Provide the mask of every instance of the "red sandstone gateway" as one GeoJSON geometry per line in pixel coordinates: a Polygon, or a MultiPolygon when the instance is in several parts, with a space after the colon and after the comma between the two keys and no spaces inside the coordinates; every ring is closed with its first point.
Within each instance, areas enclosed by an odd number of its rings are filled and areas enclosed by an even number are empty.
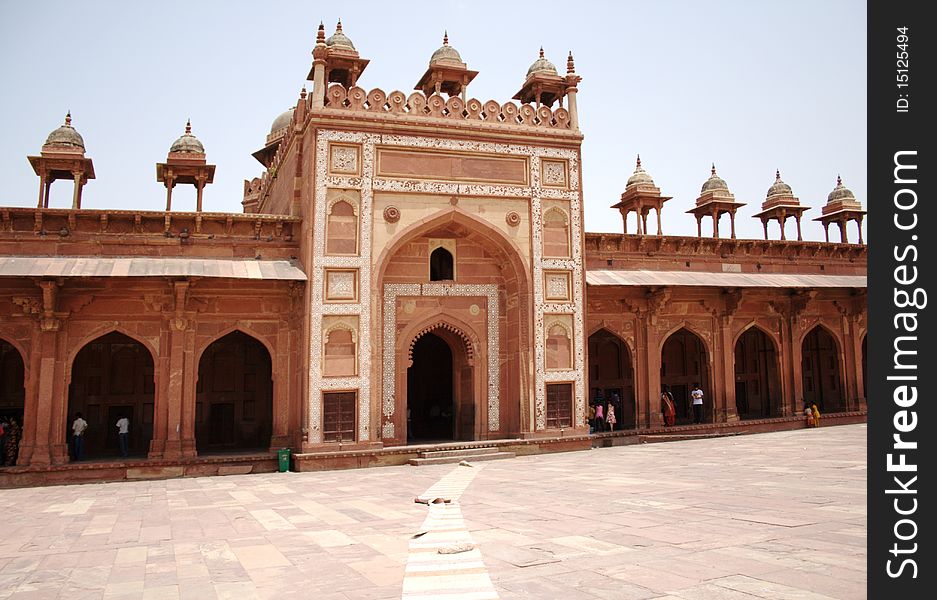
{"type": "Polygon", "coordinates": [[[677,426],[691,422],[690,385],[699,382],[706,398],[703,430],[750,422],[753,427],[800,427],[803,402],[816,402],[827,418],[865,418],[866,246],[847,242],[846,225],[865,213],[840,180],[818,221],[841,225],[842,243],[801,241],[800,220],[806,210],[778,174],[761,208],[766,240],[736,240],[734,222],[739,203],[713,168],[693,208],[699,237],[664,236],[661,212],[666,198],[639,161],[618,203],[624,234],[584,234],[577,74],[571,53],[562,76],[541,50],[514,97],[519,103],[474,99],[467,89],[475,76],[446,37],[412,92],[362,89],[356,82],[368,64],[339,26],[329,39],[320,25],[310,72],[311,93],[303,89],[294,107],[277,117],[257,157],[265,171],[244,185],[244,214],[203,213],[201,198],[215,171],[189,123],[156,171],[167,190],[166,212],[81,209],[82,188],[95,173],[70,116],[30,161],[41,181],[38,208],[0,208],[0,412],[23,419],[17,465],[3,474],[5,484],[275,470],[275,450],[291,447],[296,470],[403,462],[429,447],[506,446],[515,452],[590,447],[586,404],[597,397],[616,399],[617,440],[654,432],[663,426],[659,392],[665,384],[674,396],[677,426]],[[84,463],[69,463],[69,417],[78,411],[87,419],[84,463]],[[75,180],[72,207],[49,206],[49,186],[57,179],[75,180]],[[180,211],[171,194],[178,183],[196,187],[195,211],[180,211]],[[129,459],[118,460],[117,415],[129,418],[129,459]],[[718,237],[721,213],[730,214],[730,238],[718,237]],[[795,217],[797,241],[785,240],[786,218],[795,217]],[[778,220],[782,240],[768,240],[768,222],[778,220]],[[700,221],[713,218],[713,237],[704,239],[700,221]],[[637,234],[626,233],[629,213],[636,212],[637,234]],[[656,235],[648,234],[647,217],[656,211],[656,235]]]}

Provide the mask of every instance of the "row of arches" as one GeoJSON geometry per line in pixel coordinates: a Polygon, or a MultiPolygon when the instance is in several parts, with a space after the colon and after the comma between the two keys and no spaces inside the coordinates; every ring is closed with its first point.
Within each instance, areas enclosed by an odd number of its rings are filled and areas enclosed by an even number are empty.
{"type": "MultiPolygon", "coordinates": [[[[734,348],[734,377],[736,412],[740,419],[755,419],[783,415],[780,354],[770,336],[755,325],[739,335],[734,348]]],[[[604,328],[590,335],[588,345],[590,390],[592,399],[599,397],[607,400],[615,395],[620,399],[618,422],[623,429],[637,427],[633,359],[628,345],[614,333],[604,328]]],[[[693,418],[690,393],[694,384],[699,384],[706,398],[713,398],[706,344],[697,334],[684,327],[670,334],[661,348],[660,381],[674,396],[677,424],[691,423],[693,418]]],[[[822,412],[836,412],[846,410],[847,406],[842,379],[842,354],[836,339],[823,327],[818,325],[805,335],[801,344],[803,401],[816,402],[822,412]]],[[[861,346],[863,383],[867,359],[866,343],[864,338],[861,346]]],[[[713,402],[706,402],[704,420],[713,421],[713,402]]]]}
{"type": "MultiPolygon", "coordinates": [[[[129,456],[146,457],[153,438],[157,391],[153,354],[143,343],[121,332],[113,331],[84,344],[72,361],[68,391],[68,425],[78,412],[89,423],[84,438],[83,459],[102,459],[120,456],[117,421],[121,416],[129,419],[129,456]]],[[[199,357],[194,416],[196,449],[199,454],[252,451],[265,451],[269,448],[273,421],[273,389],[271,357],[266,347],[254,337],[240,331],[233,331],[210,343],[199,357]]],[[[25,404],[25,366],[19,350],[7,341],[0,339],[0,416],[22,420],[25,404]]]]}

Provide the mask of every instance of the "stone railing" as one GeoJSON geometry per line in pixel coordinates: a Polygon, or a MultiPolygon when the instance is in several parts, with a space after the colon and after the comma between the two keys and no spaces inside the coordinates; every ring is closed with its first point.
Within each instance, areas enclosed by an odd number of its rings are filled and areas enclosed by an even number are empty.
{"type": "Polygon", "coordinates": [[[445,119],[457,121],[469,121],[537,127],[565,130],[571,129],[569,112],[561,107],[554,109],[542,105],[538,108],[529,104],[516,104],[512,102],[501,104],[493,100],[485,102],[472,98],[465,102],[456,96],[445,99],[437,94],[426,96],[421,92],[414,92],[408,96],[399,90],[387,94],[377,87],[368,92],[359,87],[345,88],[339,84],[333,84],[326,89],[325,108],[395,115],[404,115],[445,119]]]}

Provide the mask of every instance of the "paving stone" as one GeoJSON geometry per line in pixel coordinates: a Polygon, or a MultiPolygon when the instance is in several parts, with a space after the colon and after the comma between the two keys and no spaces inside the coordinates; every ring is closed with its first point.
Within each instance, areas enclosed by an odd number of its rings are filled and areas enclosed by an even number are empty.
{"type": "Polygon", "coordinates": [[[866,597],[866,427],[852,425],[824,428],[821,436],[808,430],[616,447],[488,462],[473,469],[448,465],[282,474],[259,474],[0,490],[0,507],[7,525],[0,543],[0,597],[89,599],[116,598],[188,600],[249,599],[385,600],[402,598],[405,573],[434,565],[452,569],[436,583],[490,582],[501,600],[525,598],[672,600],[860,600],[866,597]],[[451,529],[440,519],[440,529],[413,542],[432,509],[412,500],[433,490],[457,499],[462,528],[451,529]],[[472,551],[425,560],[413,553],[456,542],[472,543],[472,551]],[[470,480],[445,479],[453,469],[475,472],[470,480]]]}

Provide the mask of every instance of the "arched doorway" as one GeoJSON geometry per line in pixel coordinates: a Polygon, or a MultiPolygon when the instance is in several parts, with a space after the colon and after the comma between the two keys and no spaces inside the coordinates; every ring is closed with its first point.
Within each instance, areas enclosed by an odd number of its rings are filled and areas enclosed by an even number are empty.
{"type": "Polygon", "coordinates": [[[840,349],[834,337],[824,328],[818,325],[805,336],[802,343],[802,370],[804,402],[816,402],[821,412],[837,412],[845,409],[842,392],[840,369],[840,349]]]}
{"type": "Polygon", "coordinates": [[[627,344],[614,334],[605,329],[601,329],[589,336],[588,347],[590,402],[594,402],[601,391],[601,396],[606,402],[617,394],[619,401],[616,407],[616,415],[618,422],[615,429],[633,429],[636,425],[636,419],[633,370],[631,355],[627,344]]]}
{"type": "Polygon", "coordinates": [[[196,395],[195,436],[198,454],[246,451],[267,451],[270,446],[272,430],[272,406],[273,390],[271,357],[265,346],[254,338],[240,331],[234,331],[215,341],[206,348],[200,357],[196,395]]]}
{"type": "Polygon", "coordinates": [[[412,348],[412,364],[407,371],[407,388],[408,438],[412,441],[430,441],[451,440],[455,438],[454,423],[455,407],[453,389],[453,354],[448,344],[440,337],[430,332],[422,336],[412,348]]]}
{"type": "MultiPolygon", "coordinates": [[[[25,368],[22,356],[15,346],[0,338],[0,418],[13,421],[22,429],[25,398],[25,368]]],[[[4,454],[4,448],[0,448],[0,465],[11,466],[16,464],[16,450],[9,465],[4,454]]]]}
{"type": "Polygon", "coordinates": [[[116,421],[122,416],[129,420],[129,456],[146,456],[152,436],[155,392],[153,359],[151,353],[143,344],[119,332],[111,332],[88,343],[77,354],[72,364],[68,407],[69,440],[71,435],[70,425],[76,412],[81,412],[88,426],[84,434],[83,459],[105,458],[121,456],[116,421]]]}
{"type": "Polygon", "coordinates": [[[699,384],[704,394],[704,421],[711,421],[713,412],[713,400],[708,380],[708,362],[704,343],[696,334],[685,328],[681,328],[668,337],[661,350],[661,384],[669,389],[673,396],[676,412],[676,424],[684,424],[693,423],[693,413],[690,394],[694,384],[699,384]]]}
{"type": "Polygon", "coordinates": [[[750,327],[738,339],[735,346],[735,398],[737,414],[742,419],[765,418],[781,414],[781,397],[780,378],[776,348],[773,342],[766,333],[756,327],[750,327]]]}

